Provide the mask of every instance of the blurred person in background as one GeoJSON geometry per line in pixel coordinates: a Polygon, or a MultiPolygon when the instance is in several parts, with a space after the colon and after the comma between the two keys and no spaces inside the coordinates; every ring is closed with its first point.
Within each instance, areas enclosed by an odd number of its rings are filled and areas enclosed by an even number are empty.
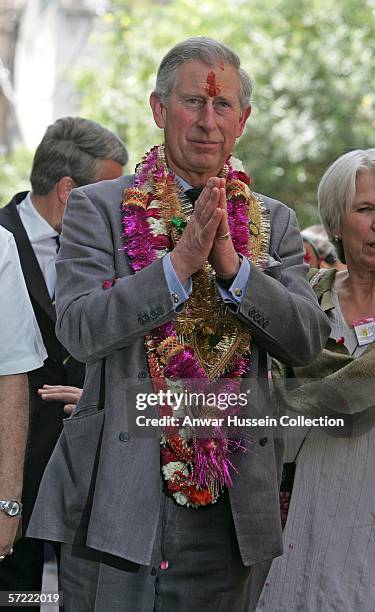
{"type": "MultiPolygon", "coordinates": [[[[56,262],[63,216],[68,195],[74,187],[120,177],[129,156],[122,142],[114,133],[94,122],[80,117],[66,117],[59,119],[48,127],[35,153],[30,178],[32,191],[17,193],[9,204],[0,210],[0,223],[14,234],[28,291],[48,355],[42,367],[29,373],[30,407],[30,429],[25,462],[23,500],[23,527],[25,531],[30,516],[43,472],[61,431],[67,392],[73,391],[77,398],[83,384],[85,367],[70,356],[55,335],[56,314],[55,309],[56,262]]],[[[11,591],[40,590],[44,555],[42,542],[23,538],[15,545],[13,554],[0,565],[0,583],[2,589],[11,591]]]]}
{"type": "Polygon", "coordinates": [[[375,391],[375,149],[352,151],[341,156],[328,168],[319,185],[318,195],[320,214],[329,238],[334,241],[339,256],[348,268],[344,270],[311,270],[311,284],[331,324],[331,335],[322,354],[306,368],[284,368],[285,377],[299,379],[300,386],[278,396],[284,408],[309,417],[342,417],[345,427],[312,426],[307,432],[297,457],[294,485],[284,533],[284,555],[273,562],[257,610],[261,612],[272,612],[276,610],[313,612],[339,610],[343,612],[373,612],[375,599],[375,536],[374,527],[375,505],[375,433],[374,429],[375,391]]]}
{"type": "Polygon", "coordinates": [[[301,230],[305,251],[304,261],[312,268],[325,268],[346,269],[346,267],[338,258],[334,245],[329,239],[324,226],[320,224],[316,224],[301,230]]]}
{"type": "MultiPolygon", "coordinates": [[[[20,528],[22,509],[21,499],[24,458],[27,435],[29,406],[27,372],[41,367],[47,355],[29,298],[22,272],[16,247],[13,236],[4,228],[0,226],[0,403],[0,562],[3,563],[13,552],[14,541],[20,528]]],[[[0,589],[4,590],[4,585],[0,581],[0,589]]]]}

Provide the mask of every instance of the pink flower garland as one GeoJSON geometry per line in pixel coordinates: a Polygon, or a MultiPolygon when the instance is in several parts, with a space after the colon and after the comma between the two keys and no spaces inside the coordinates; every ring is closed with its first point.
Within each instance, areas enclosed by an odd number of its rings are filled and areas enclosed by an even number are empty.
{"type": "MultiPolygon", "coordinates": [[[[158,164],[158,147],[154,147],[144,158],[143,162],[138,166],[135,181],[135,189],[147,194],[146,208],[137,201],[133,202],[130,192],[129,199],[125,196],[123,211],[123,233],[126,243],[124,248],[134,271],[142,270],[171,248],[168,233],[152,232],[152,224],[161,222],[160,207],[152,205],[158,183],[174,184],[174,175],[158,164]]],[[[178,503],[185,503],[195,507],[216,501],[217,497],[210,490],[213,478],[219,489],[232,484],[230,469],[235,469],[227,456],[236,450],[243,449],[241,441],[226,438],[221,430],[217,430],[214,437],[206,438],[197,438],[194,443],[194,450],[190,470],[190,475],[186,473],[186,466],[180,463],[185,470],[176,470],[168,480],[168,487],[178,503]]],[[[228,199],[228,222],[235,250],[249,258],[249,229],[248,204],[245,196],[237,195],[228,199]]],[[[163,377],[173,380],[201,380],[206,393],[209,377],[200,365],[191,346],[186,346],[182,351],[172,356],[164,368],[163,377]]],[[[240,391],[241,377],[249,371],[249,357],[241,356],[231,370],[220,377],[220,392],[231,393],[240,391]]],[[[162,449],[162,463],[165,468],[179,463],[179,457],[173,449],[172,440],[178,448],[182,439],[177,432],[171,431],[171,437],[165,441],[171,443],[172,449],[165,445],[162,449]]],[[[174,322],[170,321],[152,331],[152,342],[155,347],[168,338],[177,338],[174,322]]],[[[229,171],[226,181],[240,181],[248,186],[250,179],[243,171],[235,171],[228,159],[229,171]]],[[[199,392],[199,385],[194,391],[199,392]]]]}

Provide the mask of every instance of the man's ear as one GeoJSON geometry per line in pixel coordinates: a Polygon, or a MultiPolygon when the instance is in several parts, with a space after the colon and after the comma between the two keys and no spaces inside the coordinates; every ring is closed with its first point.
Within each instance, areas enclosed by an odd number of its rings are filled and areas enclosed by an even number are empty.
{"type": "Polygon", "coordinates": [[[151,92],[149,100],[153,115],[155,123],[159,128],[164,129],[166,121],[166,108],[160,100],[159,95],[155,92],[151,92]]]}
{"type": "Polygon", "coordinates": [[[242,135],[243,132],[247,121],[250,115],[252,109],[250,104],[249,106],[245,107],[242,112],[239,120],[239,124],[237,134],[236,136],[237,138],[242,135]]]}
{"type": "Polygon", "coordinates": [[[76,185],[73,179],[69,176],[63,176],[56,184],[57,195],[60,202],[65,205],[67,201],[69,195],[72,190],[76,185]]]}

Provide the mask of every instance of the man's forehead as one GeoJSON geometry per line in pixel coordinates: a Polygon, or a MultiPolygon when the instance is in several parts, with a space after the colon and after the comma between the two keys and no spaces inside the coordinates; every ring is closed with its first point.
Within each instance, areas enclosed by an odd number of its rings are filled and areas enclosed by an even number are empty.
{"type": "Polygon", "coordinates": [[[240,82],[238,73],[235,67],[230,64],[220,62],[210,65],[204,63],[197,60],[190,60],[181,64],[177,70],[175,87],[179,92],[186,91],[196,87],[201,95],[205,94],[211,97],[222,95],[232,95],[237,97],[239,94],[239,86],[240,82]]]}

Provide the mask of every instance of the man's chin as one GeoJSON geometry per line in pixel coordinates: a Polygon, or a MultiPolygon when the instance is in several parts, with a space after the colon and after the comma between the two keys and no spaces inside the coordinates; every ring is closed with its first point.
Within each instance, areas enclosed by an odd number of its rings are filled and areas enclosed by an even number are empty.
{"type": "Polygon", "coordinates": [[[226,157],[220,156],[216,154],[214,155],[207,152],[202,152],[200,153],[195,153],[191,158],[189,166],[197,172],[211,173],[210,176],[214,176],[220,172],[224,165],[226,157]]]}

